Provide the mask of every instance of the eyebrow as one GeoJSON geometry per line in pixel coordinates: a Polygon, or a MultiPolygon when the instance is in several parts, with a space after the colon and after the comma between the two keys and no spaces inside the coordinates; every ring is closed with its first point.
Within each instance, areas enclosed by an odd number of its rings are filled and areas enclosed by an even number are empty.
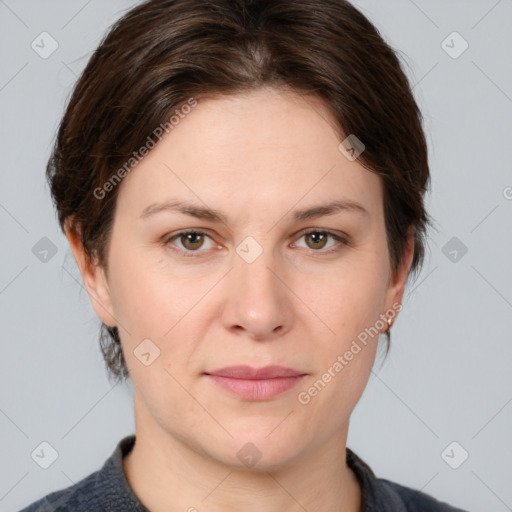
{"type": "MultiPolygon", "coordinates": [[[[227,216],[217,210],[211,208],[199,206],[185,201],[167,201],[160,203],[154,203],[143,209],[139,218],[145,219],[157,213],[165,211],[175,212],[201,219],[228,224],[227,216]]],[[[296,222],[302,221],[343,212],[360,214],[369,219],[370,213],[360,203],[350,200],[336,200],[322,205],[318,205],[299,210],[295,210],[292,214],[292,219],[296,222]]]]}

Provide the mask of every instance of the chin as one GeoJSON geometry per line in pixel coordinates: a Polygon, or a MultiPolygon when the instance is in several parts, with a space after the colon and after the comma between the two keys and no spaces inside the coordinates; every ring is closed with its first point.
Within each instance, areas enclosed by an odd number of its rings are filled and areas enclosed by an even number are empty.
{"type": "MultiPolygon", "coordinates": [[[[292,436],[289,430],[284,429],[280,431],[274,427],[280,422],[273,421],[271,430],[267,428],[268,422],[265,422],[265,428],[260,423],[242,430],[228,429],[234,438],[217,439],[213,444],[215,448],[213,453],[210,447],[210,455],[219,462],[235,469],[253,471],[269,471],[284,468],[294,463],[301,452],[301,445],[292,438],[301,436],[292,436]]],[[[300,440],[304,444],[304,437],[300,440]]]]}

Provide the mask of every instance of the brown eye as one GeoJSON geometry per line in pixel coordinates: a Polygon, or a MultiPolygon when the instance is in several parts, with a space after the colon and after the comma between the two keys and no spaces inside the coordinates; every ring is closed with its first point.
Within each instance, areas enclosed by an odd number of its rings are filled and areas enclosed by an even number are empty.
{"type": "Polygon", "coordinates": [[[201,247],[204,242],[204,237],[201,233],[192,232],[188,233],[180,234],[179,238],[184,248],[191,250],[195,250],[201,247]]]}
{"type": "Polygon", "coordinates": [[[341,248],[341,246],[348,246],[350,245],[348,237],[344,237],[330,231],[315,229],[311,229],[308,231],[302,232],[300,239],[305,239],[305,246],[300,246],[311,250],[314,252],[318,252],[322,254],[334,252],[341,248]],[[331,242],[329,246],[329,240],[329,238],[331,242]]]}
{"type": "Polygon", "coordinates": [[[315,249],[321,249],[325,246],[330,235],[324,232],[312,232],[304,235],[306,240],[310,239],[311,243],[307,243],[308,247],[315,249]]]}
{"type": "Polygon", "coordinates": [[[165,245],[176,251],[181,255],[186,256],[205,256],[210,248],[211,250],[215,244],[209,235],[201,231],[183,231],[172,236],[165,238],[163,242],[165,245]],[[205,241],[210,243],[209,247],[205,241]]]}

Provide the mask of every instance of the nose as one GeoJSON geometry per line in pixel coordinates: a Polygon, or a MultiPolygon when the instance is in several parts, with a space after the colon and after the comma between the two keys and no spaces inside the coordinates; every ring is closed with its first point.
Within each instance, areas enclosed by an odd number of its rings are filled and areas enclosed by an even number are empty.
{"type": "Polygon", "coordinates": [[[270,250],[264,250],[256,259],[250,263],[237,255],[234,263],[234,267],[227,276],[225,305],[222,316],[222,321],[225,328],[239,334],[244,334],[252,339],[261,341],[274,339],[284,335],[291,327],[293,316],[293,305],[290,289],[285,276],[281,275],[270,250]]]}

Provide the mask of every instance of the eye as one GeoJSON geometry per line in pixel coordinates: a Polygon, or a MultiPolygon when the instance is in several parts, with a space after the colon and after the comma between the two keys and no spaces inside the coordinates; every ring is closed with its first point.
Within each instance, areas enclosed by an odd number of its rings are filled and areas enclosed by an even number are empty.
{"type": "MultiPolygon", "coordinates": [[[[198,253],[205,252],[209,249],[213,248],[213,241],[209,235],[203,231],[199,230],[191,230],[187,231],[183,231],[168,237],[163,240],[163,244],[166,246],[170,245],[173,250],[186,257],[192,257],[197,255],[193,253],[198,253]],[[206,239],[210,240],[210,247],[204,247],[206,239]]],[[[306,241],[307,247],[315,252],[330,253],[336,251],[336,248],[330,249],[339,245],[349,245],[349,239],[327,230],[311,229],[302,233],[299,239],[304,238],[306,241]],[[329,238],[335,242],[329,246],[327,245],[329,238]],[[327,246],[329,250],[322,250],[327,246]]]]}
{"type": "Polygon", "coordinates": [[[193,252],[204,252],[197,250],[204,246],[205,237],[209,239],[213,242],[209,236],[205,232],[197,230],[185,231],[164,239],[164,245],[170,244],[176,246],[173,248],[185,256],[194,256],[193,252]],[[181,245],[181,247],[175,245],[173,240],[177,240],[181,245]]]}
{"type": "Polygon", "coordinates": [[[336,242],[327,247],[331,248],[339,244],[345,245],[349,245],[348,239],[337,234],[333,232],[325,230],[311,229],[302,233],[300,238],[304,238],[306,240],[307,248],[311,249],[316,252],[333,252],[333,250],[320,251],[326,247],[329,238],[336,242]]]}

